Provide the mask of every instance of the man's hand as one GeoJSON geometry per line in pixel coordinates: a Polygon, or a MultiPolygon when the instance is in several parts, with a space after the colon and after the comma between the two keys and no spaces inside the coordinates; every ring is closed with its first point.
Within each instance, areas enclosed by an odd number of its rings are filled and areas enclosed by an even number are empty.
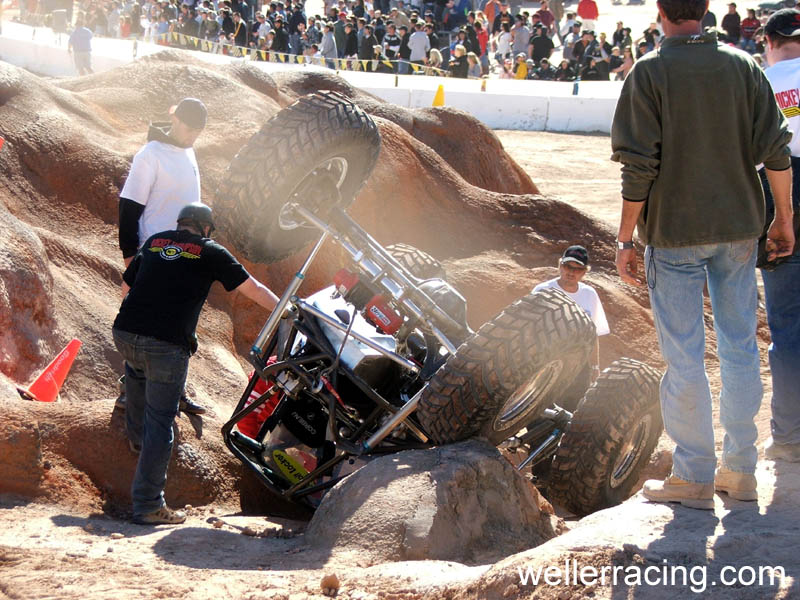
{"type": "MultiPolygon", "coordinates": [[[[130,290],[130,286],[123,280],[121,287],[121,293],[123,300],[127,294],[130,290]]],[[[132,256],[124,258],[125,270],[129,266],[135,256],[132,256]]]]}
{"type": "MultiPolygon", "coordinates": [[[[623,198],[619,229],[617,236],[617,240],[627,244],[633,240],[634,229],[644,204],[644,201],[631,201],[623,198]]],[[[616,263],[618,273],[623,282],[630,285],[639,286],[643,285],[644,281],[638,273],[637,257],[635,248],[623,249],[617,248],[616,263]]]]}
{"type": "Polygon", "coordinates": [[[765,248],[767,253],[767,260],[772,261],[779,257],[788,256],[792,254],[795,242],[793,229],[792,190],[792,170],[774,171],[768,168],[765,171],[774,200],[775,212],[775,217],[768,230],[765,248]]]}
{"type": "Polygon", "coordinates": [[[636,249],[628,249],[626,250],[617,250],[616,261],[616,265],[618,273],[623,282],[630,285],[639,286],[644,285],[644,281],[638,273],[636,249]]]}
{"type": "Polygon", "coordinates": [[[779,257],[787,256],[791,255],[794,249],[795,239],[792,221],[774,219],[767,232],[766,246],[767,260],[772,261],[779,257]]]}

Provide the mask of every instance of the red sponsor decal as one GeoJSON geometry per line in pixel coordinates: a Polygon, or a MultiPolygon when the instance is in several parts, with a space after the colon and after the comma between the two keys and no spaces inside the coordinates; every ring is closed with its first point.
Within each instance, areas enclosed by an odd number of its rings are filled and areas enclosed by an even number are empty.
{"type": "Polygon", "coordinates": [[[151,243],[151,248],[162,248],[168,246],[173,246],[179,248],[184,252],[200,256],[202,250],[202,246],[197,244],[189,243],[181,243],[173,240],[162,238],[156,238],[151,243]]]}
{"type": "Polygon", "coordinates": [[[778,92],[775,95],[777,101],[781,109],[784,109],[792,107],[796,107],[800,105],[800,89],[799,88],[778,92]]]}

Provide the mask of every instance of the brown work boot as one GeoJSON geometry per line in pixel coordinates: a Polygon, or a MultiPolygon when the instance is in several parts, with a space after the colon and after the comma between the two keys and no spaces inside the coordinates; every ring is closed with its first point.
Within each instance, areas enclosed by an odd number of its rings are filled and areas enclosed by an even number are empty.
{"type": "Polygon", "coordinates": [[[765,446],[765,455],[768,459],[775,460],[783,460],[789,462],[800,462],[800,443],[790,444],[776,444],[771,436],[765,446]]]}
{"type": "Polygon", "coordinates": [[[170,509],[166,505],[152,512],[141,515],[134,515],[133,522],[137,524],[146,525],[173,524],[178,524],[183,523],[186,519],[186,513],[183,511],[170,509]]]}
{"type": "Polygon", "coordinates": [[[691,508],[709,510],[714,510],[714,485],[710,483],[691,483],[672,474],[663,481],[655,480],[646,481],[643,488],[643,494],[646,499],[655,502],[676,502],[691,508]]]}
{"type": "Polygon", "coordinates": [[[737,500],[746,501],[754,501],[758,499],[757,487],[755,475],[751,474],[733,471],[721,465],[717,470],[715,476],[715,488],[717,492],[726,492],[728,496],[737,500]]]}

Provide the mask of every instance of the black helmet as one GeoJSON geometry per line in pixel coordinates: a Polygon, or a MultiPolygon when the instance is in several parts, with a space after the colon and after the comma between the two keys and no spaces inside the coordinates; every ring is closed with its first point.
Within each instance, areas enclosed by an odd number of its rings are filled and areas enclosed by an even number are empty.
{"type": "Polygon", "coordinates": [[[178,215],[177,222],[179,224],[183,221],[187,221],[201,226],[200,228],[208,226],[214,231],[214,225],[212,215],[212,211],[210,207],[200,202],[191,203],[183,207],[178,215]]]}

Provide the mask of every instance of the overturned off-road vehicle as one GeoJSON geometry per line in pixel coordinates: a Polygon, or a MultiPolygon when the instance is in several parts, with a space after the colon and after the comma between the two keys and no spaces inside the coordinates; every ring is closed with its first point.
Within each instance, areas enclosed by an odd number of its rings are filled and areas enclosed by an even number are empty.
{"type": "Polygon", "coordinates": [[[228,447],[260,484],[241,488],[243,510],[293,518],[310,518],[325,491],[376,455],[449,443],[476,436],[520,454],[519,468],[529,471],[550,499],[581,515],[625,500],[653,450],[662,428],[657,398],[658,374],[646,365],[625,358],[614,363],[590,386],[590,360],[596,333],[590,318],[567,296],[553,289],[522,297],[476,331],[467,326],[465,298],[447,282],[441,263],[423,252],[405,244],[382,247],[347,214],[347,209],[375,166],[381,139],[374,120],[348,99],[334,92],[319,92],[304,97],[278,113],[236,154],[214,201],[218,222],[239,249],[254,261],[275,261],[310,245],[311,250],[253,344],[249,358],[255,370],[222,434],[228,447]],[[305,274],[326,239],[337,243],[349,259],[327,288],[303,298],[298,294],[305,274]],[[272,158],[264,169],[252,169],[266,154],[272,158]]]}

